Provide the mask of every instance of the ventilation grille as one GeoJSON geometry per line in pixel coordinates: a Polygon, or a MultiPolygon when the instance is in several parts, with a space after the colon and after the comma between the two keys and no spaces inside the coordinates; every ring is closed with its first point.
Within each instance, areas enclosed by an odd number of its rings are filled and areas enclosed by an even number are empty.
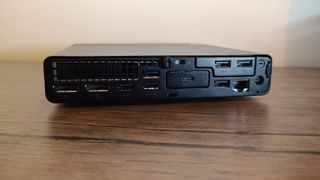
{"type": "Polygon", "coordinates": [[[58,82],[62,82],[69,81],[67,82],[78,81],[122,81],[120,80],[130,81],[130,80],[134,81],[138,80],[139,74],[139,66],[158,66],[158,61],[152,60],[140,61],[126,60],[128,61],[123,60],[99,61],[90,61],[57,61],[52,63],[53,71],[53,75],[54,81],[58,82]]]}

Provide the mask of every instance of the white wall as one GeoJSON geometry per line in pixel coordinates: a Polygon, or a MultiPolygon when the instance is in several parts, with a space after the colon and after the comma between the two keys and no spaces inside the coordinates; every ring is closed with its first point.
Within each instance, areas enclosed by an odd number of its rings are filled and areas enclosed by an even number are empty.
{"type": "Polygon", "coordinates": [[[287,34],[286,60],[285,64],[297,66],[301,66],[320,67],[320,0],[290,0],[290,8],[288,21],[287,34]]]}
{"type": "Polygon", "coordinates": [[[30,0],[26,1],[16,0],[1,0],[0,5],[0,60],[17,60],[40,61],[45,57],[74,43],[94,43],[177,42],[203,43],[268,53],[272,55],[276,66],[320,66],[319,50],[305,48],[301,52],[298,46],[292,46],[291,42],[302,41],[307,44],[312,40],[314,45],[319,45],[319,36],[312,37],[319,34],[319,27],[320,7],[319,1],[315,0],[181,0],[45,0],[30,0]],[[310,19],[314,19],[307,32],[303,28],[298,28],[300,23],[307,23],[310,19]],[[303,63],[297,60],[296,54],[302,56],[308,54],[303,63]],[[297,30],[301,36],[296,36],[297,30]]]}

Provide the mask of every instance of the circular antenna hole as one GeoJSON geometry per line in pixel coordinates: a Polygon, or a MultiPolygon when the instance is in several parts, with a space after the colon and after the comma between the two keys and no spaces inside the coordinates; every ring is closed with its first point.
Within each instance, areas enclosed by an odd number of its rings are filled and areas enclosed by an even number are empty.
{"type": "Polygon", "coordinates": [[[264,82],[264,77],[262,76],[258,76],[255,81],[256,84],[258,85],[262,85],[264,82]]]}

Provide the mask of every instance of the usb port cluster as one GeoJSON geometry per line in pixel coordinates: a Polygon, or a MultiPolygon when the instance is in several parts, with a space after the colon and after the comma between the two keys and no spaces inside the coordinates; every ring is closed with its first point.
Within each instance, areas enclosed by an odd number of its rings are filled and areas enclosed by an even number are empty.
{"type": "Polygon", "coordinates": [[[143,89],[146,90],[159,90],[160,88],[160,81],[159,83],[160,76],[160,72],[158,71],[145,71],[143,74],[143,89]]]}
{"type": "MultiPolygon", "coordinates": [[[[215,61],[215,67],[218,68],[231,68],[231,60],[225,60],[221,61],[215,61]]],[[[245,67],[243,68],[249,67],[253,67],[253,60],[237,60],[236,68],[237,67],[245,67]]]]}
{"type": "Polygon", "coordinates": [[[213,65],[214,72],[214,76],[220,77],[227,76],[250,76],[254,75],[255,65],[255,58],[253,57],[229,57],[225,58],[217,58],[212,60],[214,60],[213,65]]]}

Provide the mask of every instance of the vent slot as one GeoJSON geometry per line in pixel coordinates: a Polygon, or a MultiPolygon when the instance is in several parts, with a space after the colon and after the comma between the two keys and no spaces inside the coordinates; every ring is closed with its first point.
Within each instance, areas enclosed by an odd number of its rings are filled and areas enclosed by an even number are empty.
{"type": "Polygon", "coordinates": [[[139,77],[139,66],[158,66],[160,62],[153,60],[140,61],[132,60],[118,60],[96,61],[93,60],[89,61],[70,61],[66,60],[66,61],[60,60],[62,61],[57,61],[53,62],[53,76],[55,82],[60,82],[85,81],[83,82],[90,81],[137,81],[139,77]]]}

